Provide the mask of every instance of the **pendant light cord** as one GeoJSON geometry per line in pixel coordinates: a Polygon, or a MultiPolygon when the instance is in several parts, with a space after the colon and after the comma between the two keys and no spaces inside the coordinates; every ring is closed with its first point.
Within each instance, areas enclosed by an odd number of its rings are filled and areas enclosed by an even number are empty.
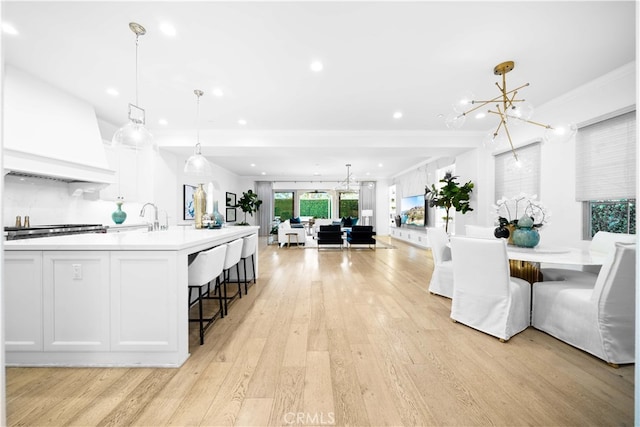
{"type": "Polygon", "coordinates": [[[139,36],[136,32],[136,39],[135,60],[135,105],[138,106],[138,54],[139,36]]]}

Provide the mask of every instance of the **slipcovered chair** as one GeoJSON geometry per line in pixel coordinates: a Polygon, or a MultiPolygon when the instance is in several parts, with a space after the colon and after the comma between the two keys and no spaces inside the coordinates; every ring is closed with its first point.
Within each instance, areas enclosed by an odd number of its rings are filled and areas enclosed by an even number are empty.
{"type": "MultiPolygon", "coordinates": [[[[593,237],[589,247],[589,252],[595,255],[605,257],[610,253],[614,251],[616,242],[626,243],[631,244],[636,243],[637,236],[633,234],[615,233],[598,231],[593,237]]],[[[595,283],[601,266],[584,266],[582,270],[558,268],[540,268],[544,281],[580,280],[584,280],[590,283],[595,283]]]]}
{"type": "Polygon", "coordinates": [[[200,345],[204,344],[204,335],[206,330],[213,322],[217,317],[224,318],[223,305],[223,298],[220,291],[220,278],[223,268],[227,246],[228,245],[224,244],[199,253],[188,267],[189,309],[196,304],[198,305],[198,318],[189,317],[190,322],[199,322],[200,345]],[[206,299],[217,299],[219,302],[219,309],[209,316],[205,317],[204,313],[203,302],[206,299]],[[218,296],[212,296],[210,284],[215,280],[214,291],[218,296]],[[197,291],[196,297],[192,296],[192,291],[197,291]]]}
{"type": "Polygon", "coordinates": [[[437,294],[451,299],[453,295],[453,265],[450,248],[448,247],[449,239],[444,229],[440,227],[435,228],[428,228],[427,235],[430,245],[434,264],[434,268],[429,287],[429,292],[433,294],[437,294]]]}
{"type": "Polygon", "coordinates": [[[321,225],[318,233],[317,240],[318,250],[320,247],[320,245],[339,245],[340,249],[342,249],[343,241],[341,227],[340,225],[321,225]]]}
{"type": "Polygon", "coordinates": [[[306,231],[304,227],[300,228],[292,228],[289,220],[286,220],[278,225],[278,237],[279,247],[281,247],[286,243],[290,241],[288,234],[295,234],[297,238],[297,245],[301,244],[304,245],[306,241],[306,231]]]}
{"type": "Polygon", "coordinates": [[[636,276],[635,267],[636,245],[630,244],[615,243],[614,250],[608,256],[600,271],[594,284],[584,281],[572,279],[556,282],[541,282],[533,284],[532,326],[564,342],[587,352],[605,361],[616,368],[618,364],[635,363],[635,288],[636,276]]]}
{"type": "Polygon", "coordinates": [[[452,237],[451,241],[454,283],[451,316],[453,320],[498,338],[503,342],[530,326],[530,298],[531,286],[527,281],[510,276],[509,264],[506,247],[506,242],[502,239],[486,239],[463,237],[452,237]]]}
{"type": "Polygon", "coordinates": [[[376,241],[373,237],[374,233],[373,230],[373,226],[361,226],[353,225],[351,231],[347,232],[347,241],[349,245],[366,244],[371,250],[371,245],[374,245],[372,249],[375,249],[376,241]]]}

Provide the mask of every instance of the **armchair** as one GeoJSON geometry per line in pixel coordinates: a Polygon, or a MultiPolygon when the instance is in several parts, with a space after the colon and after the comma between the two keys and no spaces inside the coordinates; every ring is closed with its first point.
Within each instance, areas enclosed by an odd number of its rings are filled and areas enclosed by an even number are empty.
{"type": "Polygon", "coordinates": [[[303,228],[292,228],[289,219],[279,224],[278,229],[278,238],[279,246],[282,247],[286,242],[288,245],[289,239],[288,234],[296,234],[297,238],[297,243],[304,245],[306,240],[306,230],[303,228]]]}
{"type": "Polygon", "coordinates": [[[339,245],[340,249],[342,249],[343,241],[342,236],[341,225],[321,225],[317,236],[317,240],[318,250],[320,247],[320,245],[339,245]]]}
{"type": "Polygon", "coordinates": [[[636,245],[630,244],[615,243],[615,247],[600,270],[595,283],[582,280],[570,279],[552,282],[541,282],[533,284],[532,326],[570,345],[592,354],[613,366],[622,363],[635,363],[635,290],[636,274],[635,269],[636,245]]]}
{"type": "Polygon", "coordinates": [[[373,237],[374,234],[372,226],[359,226],[355,225],[351,227],[351,231],[347,232],[347,241],[349,245],[360,244],[367,244],[371,249],[371,245],[374,245],[373,249],[375,249],[376,240],[373,237]]]}

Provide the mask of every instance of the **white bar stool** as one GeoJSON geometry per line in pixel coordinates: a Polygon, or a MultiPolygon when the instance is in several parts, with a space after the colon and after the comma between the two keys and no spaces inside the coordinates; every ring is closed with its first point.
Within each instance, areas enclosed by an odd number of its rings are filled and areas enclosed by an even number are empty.
{"type": "Polygon", "coordinates": [[[223,278],[224,298],[225,302],[224,306],[225,315],[228,315],[228,301],[233,300],[237,295],[240,299],[242,297],[239,270],[239,262],[241,258],[243,243],[243,239],[239,238],[227,244],[227,250],[225,256],[223,268],[223,278]],[[227,285],[230,281],[230,269],[235,266],[236,268],[236,272],[238,287],[238,291],[231,296],[227,296],[227,285]]]}
{"type": "Polygon", "coordinates": [[[223,306],[222,302],[223,298],[220,291],[220,275],[223,270],[223,265],[227,249],[227,245],[221,245],[199,253],[188,268],[189,310],[197,301],[198,307],[198,318],[193,318],[189,317],[189,322],[199,322],[200,345],[204,344],[204,333],[217,317],[224,318],[223,306]],[[219,302],[219,309],[213,313],[211,317],[204,317],[203,310],[203,299],[217,299],[219,302]],[[215,279],[214,295],[216,290],[219,296],[215,297],[211,296],[210,282],[215,279]],[[192,299],[192,291],[197,289],[198,293],[196,299],[192,299]],[[206,292],[203,294],[203,289],[206,285],[206,292]]]}
{"type": "Polygon", "coordinates": [[[256,284],[255,261],[254,255],[255,255],[257,249],[258,235],[254,234],[243,238],[243,245],[241,255],[241,259],[243,262],[244,279],[245,289],[245,294],[249,293],[248,292],[247,267],[247,259],[251,257],[253,283],[256,284]]]}

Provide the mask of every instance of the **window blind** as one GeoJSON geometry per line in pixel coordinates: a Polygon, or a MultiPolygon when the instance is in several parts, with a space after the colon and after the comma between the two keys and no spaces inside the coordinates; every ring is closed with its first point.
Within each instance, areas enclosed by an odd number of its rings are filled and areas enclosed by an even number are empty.
{"type": "Polygon", "coordinates": [[[580,201],[597,200],[607,200],[635,198],[636,186],[636,112],[632,111],[579,129],[576,138],[576,200],[580,201]]]}
{"type": "Polygon", "coordinates": [[[521,193],[540,196],[540,164],[541,156],[540,143],[538,142],[517,149],[517,154],[521,165],[517,165],[514,157],[511,151],[504,152],[495,156],[495,201],[504,197],[511,198],[521,193]]]}

